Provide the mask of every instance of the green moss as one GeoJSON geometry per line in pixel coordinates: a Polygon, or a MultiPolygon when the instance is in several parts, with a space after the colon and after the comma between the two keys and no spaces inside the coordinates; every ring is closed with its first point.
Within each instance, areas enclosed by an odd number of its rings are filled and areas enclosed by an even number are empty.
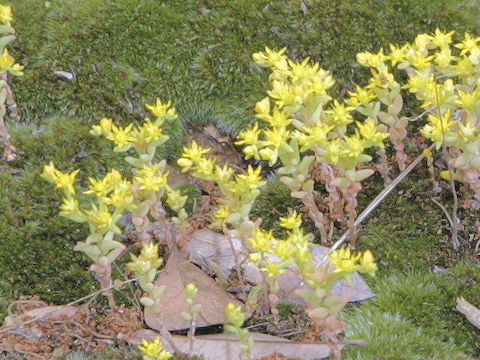
{"type": "Polygon", "coordinates": [[[376,356],[386,359],[440,359],[461,358],[454,354],[462,351],[470,356],[480,354],[480,344],[477,329],[467,321],[463,315],[455,311],[456,298],[462,296],[477,307],[480,303],[480,265],[469,262],[462,262],[447,271],[439,273],[420,271],[410,272],[406,274],[398,272],[392,274],[377,281],[372,285],[377,297],[361,305],[352,305],[345,317],[348,325],[346,333],[349,338],[365,339],[369,344],[366,348],[350,347],[347,352],[352,359],[369,359],[376,356]],[[387,344],[393,344],[395,338],[395,347],[387,344]]]}
{"type": "Polygon", "coordinates": [[[361,79],[356,76],[355,53],[359,51],[374,50],[391,42],[403,43],[412,40],[417,33],[441,28],[476,32],[479,11],[476,2],[426,1],[407,0],[397,1],[346,1],[326,4],[321,0],[305,1],[309,11],[305,14],[300,10],[300,1],[286,1],[248,0],[237,4],[227,1],[183,1],[180,7],[178,1],[132,0],[88,0],[81,2],[66,0],[51,2],[50,8],[41,3],[31,4],[29,0],[16,0],[13,4],[16,16],[15,25],[20,36],[15,45],[16,57],[27,65],[26,77],[13,83],[25,120],[39,120],[51,115],[78,116],[84,121],[109,114],[116,119],[143,116],[145,112],[142,104],[156,96],[174,100],[181,113],[183,104],[196,103],[216,104],[220,113],[241,122],[252,115],[252,103],[264,96],[267,72],[260,71],[251,61],[251,54],[262,49],[266,45],[277,48],[287,46],[291,55],[295,57],[310,56],[334,72],[341,86],[361,79]],[[67,81],[52,74],[56,69],[75,73],[76,80],[67,81]]]}

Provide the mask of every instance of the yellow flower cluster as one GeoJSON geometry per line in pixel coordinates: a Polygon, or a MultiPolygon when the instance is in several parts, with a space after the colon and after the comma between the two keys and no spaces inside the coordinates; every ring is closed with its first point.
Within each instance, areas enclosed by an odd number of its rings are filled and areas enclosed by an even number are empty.
{"type": "Polygon", "coordinates": [[[71,173],[64,173],[55,168],[53,162],[50,162],[49,165],[45,165],[43,170],[42,177],[48,181],[54,183],[58,188],[62,188],[67,196],[75,194],[75,190],[74,185],[76,176],[79,172],[79,170],[76,170],[71,173]]]}
{"type": "Polygon", "coordinates": [[[11,7],[6,5],[0,5],[0,23],[10,26],[10,24],[13,18],[12,13],[11,7]]]}
{"type": "Polygon", "coordinates": [[[135,275],[138,279],[141,287],[144,291],[151,292],[154,287],[147,285],[152,283],[155,278],[156,272],[158,268],[162,265],[163,259],[159,257],[158,250],[158,245],[151,242],[143,245],[140,255],[136,256],[130,253],[131,258],[131,262],[127,263],[126,267],[135,273],[135,275]]]}
{"type": "Polygon", "coordinates": [[[9,54],[8,50],[5,48],[2,55],[0,57],[0,73],[3,73],[8,72],[16,76],[22,76],[23,72],[24,66],[21,65],[17,63],[15,63],[15,59],[10,55],[9,54]]]}
{"type": "Polygon", "coordinates": [[[88,221],[95,229],[102,233],[109,231],[117,233],[121,232],[116,223],[120,218],[123,210],[132,210],[136,209],[134,196],[132,190],[132,183],[122,178],[121,174],[116,170],[112,170],[102,179],[89,178],[90,186],[83,194],[92,194],[96,196],[98,205],[91,203],[89,210],[81,210],[79,202],[75,196],[76,192],[74,185],[76,176],[80,170],[76,170],[71,173],[64,173],[55,168],[54,164],[51,161],[50,164],[45,166],[42,175],[47,181],[54,183],[58,187],[63,189],[65,194],[61,208],[61,215],[78,222],[84,222],[88,221]],[[115,210],[111,212],[108,205],[114,206],[115,210]]]}
{"type": "Polygon", "coordinates": [[[143,360],[168,360],[174,355],[170,353],[163,349],[163,345],[160,338],[158,337],[151,341],[142,339],[142,344],[138,346],[138,350],[139,349],[143,356],[143,360]]]}
{"type": "Polygon", "coordinates": [[[145,105],[156,118],[154,121],[146,117],[142,126],[136,126],[130,123],[127,127],[122,127],[114,125],[111,119],[103,118],[98,125],[93,126],[91,133],[97,136],[103,135],[109,140],[113,141],[116,145],[113,151],[124,152],[133,147],[140,154],[147,154],[152,155],[157,147],[167,141],[169,137],[163,133],[162,126],[166,120],[172,120],[178,117],[174,108],[171,108],[171,102],[166,103],[162,103],[159,98],[154,105],[145,105]]]}
{"type": "Polygon", "coordinates": [[[235,306],[234,304],[230,303],[226,305],[225,312],[227,322],[238,328],[241,328],[245,320],[245,316],[244,314],[241,306],[235,306]]]}
{"type": "Polygon", "coordinates": [[[2,45],[0,48],[0,73],[8,72],[13,75],[18,76],[22,76],[23,72],[24,66],[17,63],[15,63],[15,59],[11,56],[5,46],[16,37],[10,35],[15,32],[11,27],[10,29],[12,19],[13,19],[11,7],[6,5],[0,5],[0,24],[2,24],[2,45]]]}
{"type": "MultiPolygon", "coordinates": [[[[357,61],[362,65],[377,69],[384,69],[385,75],[390,70],[386,62],[390,61],[391,66],[395,66],[406,71],[409,77],[408,82],[404,87],[416,95],[417,99],[422,102],[422,107],[430,111],[427,124],[422,130],[422,135],[432,140],[438,149],[444,144],[457,147],[464,152],[473,152],[479,146],[471,144],[479,141],[478,130],[476,122],[480,113],[480,37],[476,38],[466,33],[462,42],[452,45],[454,32],[444,33],[437,28],[434,34],[421,34],[417,36],[412,44],[407,44],[400,48],[392,45],[389,54],[384,55],[382,49],[378,54],[366,53],[358,54],[357,61]]],[[[390,72],[386,77],[390,78],[390,72]]]]}
{"type": "Polygon", "coordinates": [[[332,252],[329,257],[331,262],[334,264],[335,268],[334,273],[344,273],[347,277],[356,272],[366,273],[372,276],[374,276],[378,268],[374,261],[374,258],[371,252],[368,250],[362,253],[353,254],[349,248],[344,248],[332,252]]]}
{"type": "Polygon", "coordinates": [[[248,215],[255,199],[260,193],[259,188],[266,184],[261,175],[261,167],[254,168],[249,165],[245,173],[237,173],[227,165],[219,166],[215,159],[203,157],[211,150],[200,146],[194,141],[189,146],[184,148],[182,156],[177,162],[184,172],[191,170],[193,176],[202,179],[216,182],[223,196],[222,198],[218,199],[220,206],[215,215],[217,221],[216,225],[221,226],[221,224],[238,224],[248,219],[248,215]]]}
{"type": "Polygon", "coordinates": [[[240,133],[236,144],[244,146],[243,151],[247,159],[266,160],[272,167],[279,159],[285,167],[291,162],[289,169],[294,169],[299,160],[292,159],[297,142],[301,147],[300,152],[312,150],[316,153],[318,160],[334,165],[343,173],[348,170],[353,170],[358,164],[370,161],[371,157],[364,153],[366,149],[373,146],[383,146],[383,142],[389,135],[379,130],[370,119],[365,124],[356,121],[357,128],[350,132],[346,127],[354,122],[352,112],[360,104],[367,104],[376,97],[371,89],[357,87],[356,91],[351,93],[351,99],[346,103],[335,100],[328,106],[331,99],[327,90],[333,86],[334,80],[329,72],[321,68],[318,63],[312,63],[308,58],[299,63],[291,60],[285,55],[286,49],[276,51],[266,48],[265,52],[255,53],[252,58],[261,66],[268,67],[272,70],[270,77],[271,89],[267,92],[269,96],[258,102],[255,107],[257,117],[262,123],[256,123],[250,128],[240,133]]]}
{"type": "Polygon", "coordinates": [[[255,230],[254,234],[249,240],[253,248],[258,252],[250,254],[249,259],[254,263],[258,265],[262,271],[266,272],[269,278],[272,282],[281,274],[283,273],[285,268],[295,264],[304,272],[311,270],[311,261],[314,257],[309,249],[310,239],[301,228],[302,220],[300,215],[294,210],[289,216],[280,218],[280,226],[286,229],[290,230],[286,238],[281,240],[276,238],[271,231],[267,231],[260,228],[255,230]],[[265,253],[274,254],[281,260],[276,262],[265,256],[265,253]]]}
{"type": "Polygon", "coordinates": [[[137,171],[137,175],[134,179],[140,186],[140,190],[148,192],[157,192],[163,190],[167,185],[167,181],[169,172],[165,172],[162,166],[157,164],[152,166],[145,166],[137,171]]]}

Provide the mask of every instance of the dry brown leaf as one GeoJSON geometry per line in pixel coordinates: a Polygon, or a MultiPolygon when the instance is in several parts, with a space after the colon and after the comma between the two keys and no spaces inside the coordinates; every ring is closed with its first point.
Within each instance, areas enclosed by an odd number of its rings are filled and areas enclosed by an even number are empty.
{"type": "Polygon", "coordinates": [[[162,324],[171,331],[189,328],[189,322],[184,319],[181,315],[182,312],[188,312],[188,308],[183,295],[185,286],[189,283],[194,283],[198,289],[198,293],[195,299],[196,303],[201,305],[201,311],[197,320],[197,327],[203,327],[225,323],[224,308],[229,302],[233,303],[237,306],[241,304],[238,300],[234,299],[209,276],[206,273],[179,254],[175,249],[170,255],[164,269],[159,275],[155,283],[158,286],[165,285],[165,292],[161,299],[161,313],[155,314],[151,309],[145,308],[144,316],[146,324],[151,328],[158,330],[162,324]]]}
{"type": "Polygon", "coordinates": [[[58,306],[46,306],[28,311],[22,314],[13,314],[6,317],[2,327],[6,328],[18,326],[27,321],[31,322],[39,320],[56,320],[62,318],[73,318],[78,312],[80,308],[72,306],[64,305],[60,305],[58,306]]]}
{"type": "Polygon", "coordinates": [[[232,141],[230,137],[222,135],[218,129],[214,126],[214,125],[210,124],[203,128],[205,134],[211,137],[220,143],[231,143],[232,141]]]}
{"type": "MultiPolygon", "coordinates": [[[[330,354],[330,349],[328,345],[323,343],[313,343],[295,342],[282,338],[260,333],[250,333],[255,343],[252,353],[254,359],[262,357],[268,356],[275,352],[280,353],[285,356],[299,358],[306,360],[321,359],[327,358],[330,354]]],[[[232,334],[222,333],[195,337],[192,355],[200,356],[204,356],[206,360],[237,360],[242,359],[240,351],[240,344],[232,334]]],[[[157,332],[145,330],[140,330],[135,337],[133,337],[128,340],[130,344],[136,345],[140,343],[142,339],[152,340],[160,336],[157,332]]],[[[188,352],[190,343],[187,337],[183,336],[173,336],[175,344],[181,351],[188,352]]],[[[169,347],[168,342],[163,341],[164,346],[168,351],[172,351],[169,347]]]]}

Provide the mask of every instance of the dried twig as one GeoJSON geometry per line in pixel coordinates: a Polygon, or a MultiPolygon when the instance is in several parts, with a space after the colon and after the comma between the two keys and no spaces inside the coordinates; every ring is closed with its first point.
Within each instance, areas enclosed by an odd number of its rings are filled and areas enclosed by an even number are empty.
{"type": "Polygon", "coordinates": [[[477,328],[480,329],[480,310],[461,297],[457,299],[457,304],[456,309],[466,317],[469,322],[477,328]]]}

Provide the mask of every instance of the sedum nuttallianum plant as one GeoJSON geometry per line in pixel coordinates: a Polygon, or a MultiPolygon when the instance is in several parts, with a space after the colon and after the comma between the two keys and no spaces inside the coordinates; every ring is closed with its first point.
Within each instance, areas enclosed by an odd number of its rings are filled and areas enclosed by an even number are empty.
{"type": "Polygon", "coordinates": [[[147,118],[141,127],[131,124],[124,128],[114,125],[110,119],[105,118],[101,120],[99,125],[94,126],[91,133],[98,136],[102,135],[115,143],[115,152],[125,152],[131,148],[136,151],[137,156],[128,156],[124,159],[134,167],[132,180],[125,179],[118,170],[112,170],[102,179],[89,178],[89,189],[79,192],[75,187],[75,178],[79,170],[66,174],[55,168],[53,163],[45,166],[42,176],[64,190],[64,198],[60,210],[60,215],[80,223],[88,223],[90,234],[86,240],[77,243],[75,250],[85,253],[93,262],[90,269],[96,276],[109,301],[110,307],[115,305],[111,288],[113,284],[111,277],[112,263],[126,250],[119,236],[123,232],[118,224],[124,213],[129,212],[133,215],[132,222],[138,231],[140,242],[145,245],[151,242],[150,218],[165,221],[165,211],[161,203],[161,197],[166,193],[168,202],[176,212],[178,217],[173,218],[179,225],[187,215],[183,207],[187,198],[181,195],[179,191],[171,188],[167,183],[168,173],[165,169],[166,161],[155,162],[154,157],[157,147],[168,140],[168,136],[163,133],[162,126],[165,121],[175,119],[177,115],[169,103],[163,104],[158,99],[155,105],[147,105],[152,114],[157,118],[153,121],[147,118]],[[80,201],[85,195],[89,197],[90,201],[80,201]]]}
{"type": "Polygon", "coordinates": [[[341,341],[339,336],[346,324],[338,319],[338,315],[348,301],[348,297],[333,295],[332,290],[336,281],[343,280],[352,281],[354,272],[365,273],[374,276],[377,269],[372,253],[368,250],[362,253],[354,254],[348,249],[343,248],[330,254],[330,261],[334,265],[334,269],[328,264],[321,265],[317,263],[310,249],[311,237],[304,233],[301,227],[302,223],[301,216],[294,212],[287,217],[280,219],[280,225],[289,231],[286,239],[277,239],[271,231],[257,229],[252,238],[249,239],[254,250],[249,256],[250,261],[256,264],[261,271],[266,274],[267,283],[273,296],[280,290],[277,281],[279,276],[287,270],[296,271],[302,280],[311,287],[297,291],[304,299],[307,305],[307,313],[311,320],[320,330],[321,335],[328,339],[333,359],[340,359],[341,341]],[[276,255],[280,260],[273,260],[268,254],[276,255]]]}
{"type": "MultiPolygon", "coordinates": [[[[90,234],[86,239],[77,243],[75,250],[82,252],[92,260],[90,271],[94,273],[111,307],[115,306],[112,277],[112,264],[125,250],[120,222],[129,213],[141,251],[138,256],[133,255],[126,267],[134,273],[143,292],[140,302],[154,313],[162,313],[160,299],[167,288],[155,285],[156,274],[163,261],[158,254],[158,243],[165,244],[172,250],[183,246],[192,230],[185,207],[187,197],[169,184],[165,161],[155,158],[157,149],[170,138],[163,132],[163,123],[176,120],[177,114],[171,104],[157,100],[155,104],[147,106],[154,118],[145,118],[141,125],[130,124],[124,127],[115,125],[111,119],[104,118],[90,130],[92,135],[101,136],[113,142],[115,152],[126,153],[125,161],[133,167],[131,178],[127,178],[114,168],[101,179],[88,178],[88,188],[76,187],[76,177],[80,170],[62,172],[52,163],[45,166],[42,176],[63,190],[64,196],[59,215],[89,226],[90,234]],[[166,205],[173,212],[174,216],[167,217],[166,205]]],[[[373,170],[364,167],[373,159],[364,152],[370,147],[381,147],[389,134],[382,132],[372,117],[355,124],[351,113],[353,106],[335,101],[327,108],[330,99],[326,91],[334,83],[330,75],[316,64],[309,64],[308,60],[298,64],[287,60],[282,51],[274,52],[267,49],[266,54],[255,54],[256,61],[273,67],[271,96],[256,104],[257,116],[265,122],[261,130],[259,122],[239,135],[239,144],[246,145],[244,151],[247,157],[268,161],[272,165],[281,160],[282,181],[290,187],[292,196],[302,199],[322,234],[326,236],[327,222],[315,203],[314,181],[323,181],[328,192],[331,220],[342,219],[340,208],[346,203],[349,228],[354,236],[353,221],[356,215],[356,195],[361,188],[360,182],[372,174],[373,170]]],[[[276,239],[271,232],[259,228],[263,219],[250,219],[250,211],[266,180],[261,177],[261,168],[249,166],[240,172],[207,156],[210,150],[192,141],[184,150],[177,163],[185,173],[214,185],[218,191],[210,199],[209,213],[202,214],[207,220],[204,226],[219,230],[229,239],[239,279],[243,283],[241,263],[247,261],[257,265],[265,280],[262,287],[274,313],[275,309],[278,276],[288,269],[297,273],[312,289],[302,291],[312,320],[319,326],[332,345],[334,356],[338,354],[339,335],[344,324],[336,319],[346,300],[331,294],[333,282],[350,278],[354,271],[374,274],[376,267],[370,252],[354,255],[348,250],[334,251],[330,257],[336,268],[316,263],[310,248],[313,235],[304,233],[301,216],[295,211],[281,219],[281,226],[290,231],[286,239],[276,239]],[[240,254],[233,244],[233,238],[240,239],[244,246],[240,254]],[[273,261],[267,254],[276,255],[281,261],[273,261]]],[[[188,315],[193,329],[200,308],[194,301],[197,289],[193,283],[184,290],[190,306],[188,315]]],[[[236,327],[246,351],[250,351],[252,344],[245,329],[240,329],[243,322],[236,319],[236,327]]],[[[366,107],[372,95],[368,90],[359,89],[351,98],[366,107]]],[[[229,306],[227,310],[226,319],[240,318],[238,308],[229,306]]],[[[158,350],[161,357],[161,347],[153,344],[152,354],[158,350]]],[[[168,340],[168,330],[161,328],[162,336],[168,340]]]]}
{"type": "Polygon", "coordinates": [[[254,53],[253,57],[257,64],[271,69],[270,80],[271,89],[267,92],[268,96],[255,105],[258,121],[250,128],[240,133],[236,145],[244,145],[243,151],[246,157],[267,161],[270,166],[281,163],[278,173],[283,176],[279,180],[287,185],[291,192],[291,196],[298,198],[303,202],[320,233],[322,242],[326,243],[331,240],[335,221],[344,220],[344,204],[348,214],[347,223],[350,232],[351,242],[354,243],[356,235],[354,223],[356,217],[357,195],[362,187],[361,182],[375,172],[367,166],[373,158],[365,152],[372,147],[382,148],[384,140],[389,136],[384,127],[379,126],[375,118],[380,107],[372,102],[377,97],[372,89],[357,87],[348,100],[340,102],[332,99],[327,90],[334,85],[334,80],[328,71],[321,68],[318,63],[311,63],[308,58],[299,63],[288,59],[285,54],[286,48],[276,52],[266,48],[265,52],[254,53]],[[328,208],[328,213],[320,211],[314,186],[315,181],[323,183],[328,194],[324,201],[328,208]],[[354,121],[352,111],[358,109],[365,117],[364,121],[354,121]]]}
{"type": "MultiPolygon", "coordinates": [[[[158,243],[166,244],[173,250],[189,231],[188,215],[184,209],[186,197],[169,185],[165,161],[155,161],[155,149],[169,138],[162,131],[162,122],[176,118],[175,110],[158,101],[148,109],[158,118],[153,121],[147,118],[141,126],[129,125],[125,127],[115,126],[111,120],[104,118],[91,131],[93,135],[102,135],[115,143],[114,151],[121,152],[135,150],[124,159],[133,166],[132,180],[127,179],[117,170],[112,170],[100,179],[89,178],[89,187],[81,191],[76,185],[76,177],[79,171],[63,172],[55,168],[53,162],[45,166],[42,176],[63,190],[64,196],[59,215],[80,223],[88,223],[90,234],[86,240],[77,242],[75,250],[85,253],[93,262],[89,269],[96,275],[111,307],[115,306],[111,275],[113,262],[124,252],[125,246],[121,241],[122,230],[118,223],[126,213],[130,213],[142,248],[139,256],[131,255],[131,261],[125,266],[133,272],[143,292],[140,302],[157,315],[162,311],[160,300],[166,288],[155,284],[156,273],[163,261],[158,254],[158,243]],[[164,207],[164,201],[176,215],[168,220],[164,207]]],[[[239,277],[242,271],[240,261],[249,261],[257,265],[265,279],[266,299],[272,303],[271,309],[275,309],[278,276],[287,269],[294,269],[312,288],[313,293],[306,290],[302,293],[307,303],[312,320],[324,330],[323,334],[329,338],[333,352],[337,353],[338,336],[343,324],[336,319],[339,311],[345,304],[345,300],[331,294],[331,289],[335,280],[348,278],[355,271],[374,273],[376,267],[369,252],[353,256],[349,253],[334,252],[332,262],[337,266],[336,270],[317,264],[310,250],[311,236],[301,230],[302,218],[295,212],[281,220],[281,226],[290,231],[289,236],[283,240],[275,238],[272,233],[260,228],[261,219],[250,219],[250,212],[253,204],[266,182],[261,176],[261,168],[248,167],[244,172],[237,172],[227,165],[219,166],[215,160],[204,156],[210,151],[193,142],[184,151],[178,162],[184,172],[189,171],[192,176],[212,182],[218,187],[219,193],[212,201],[213,212],[205,215],[210,217],[209,226],[219,230],[229,237],[239,277]],[[240,238],[245,246],[240,255],[231,242],[233,237],[240,238]],[[266,254],[273,254],[280,258],[279,262],[272,261],[266,254]]],[[[184,292],[190,306],[188,314],[193,328],[200,308],[194,301],[197,289],[194,284],[189,284],[184,292]]],[[[250,351],[252,345],[248,338],[248,331],[237,326],[245,352],[250,351]]],[[[174,346],[165,327],[160,327],[161,335],[174,346]]],[[[239,311],[232,308],[233,314],[227,314],[227,320],[239,311]]]]}
{"type": "Polygon", "coordinates": [[[11,117],[18,120],[17,106],[14,99],[12,91],[8,83],[8,75],[19,76],[23,76],[23,66],[15,62],[15,60],[9,53],[6,47],[10,42],[17,38],[13,35],[15,31],[11,25],[13,19],[11,7],[4,5],[0,5],[0,91],[0,139],[3,143],[4,152],[2,157],[9,161],[16,159],[15,148],[10,141],[10,135],[7,129],[4,119],[7,113],[7,105],[9,108],[11,117]]]}
{"type": "MultiPolygon", "coordinates": [[[[389,69],[396,68],[405,72],[408,76],[408,81],[402,88],[415,95],[427,117],[427,122],[420,131],[422,135],[433,142],[436,150],[442,150],[442,158],[448,168],[439,174],[449,181],[454,195],[453,213],[448,217],[452,232],[452,243],[455,248],[460,246],[456,232],[462,228],[456,213],[458,207],[453,179],[463,182],[473,193],[475,200],[473,207],[478,209],[480,205],[480,139],[479,135],[480,117],[480,37],[476,38],[469,34],[465,34],[462,40],[454,45],[453,40],[454,32],[444,33],[437,28],[434,34],[419,34],[412,43],[401,47],[390,45],[390,54],[384,55],[382,50],[376,54],[368,53],[360,53],[357,58],[361,64],[372,68],[372,73],[383,70],[382,79],[388,79],[389,83],[396,83],[389,69]]],[[[397,95],[398,101],[394,98],[392,104],[388,106],[388,113],[378,113],[379,120],[394,127],[397,121],[392,111],[401,108],[400,95],[397,95]]],[[[434,156],[430,149],[425,149],[424,153],[434,185],[434,192],[442,191],[435,179],[433,164],[434,156]]],[[[407,133],[398,127],[394,132],[390,131],[392,143],[399,136],[407,133]]],[[[402,124],[406,125],[405,118],[401,118],[402,124]]]]}

